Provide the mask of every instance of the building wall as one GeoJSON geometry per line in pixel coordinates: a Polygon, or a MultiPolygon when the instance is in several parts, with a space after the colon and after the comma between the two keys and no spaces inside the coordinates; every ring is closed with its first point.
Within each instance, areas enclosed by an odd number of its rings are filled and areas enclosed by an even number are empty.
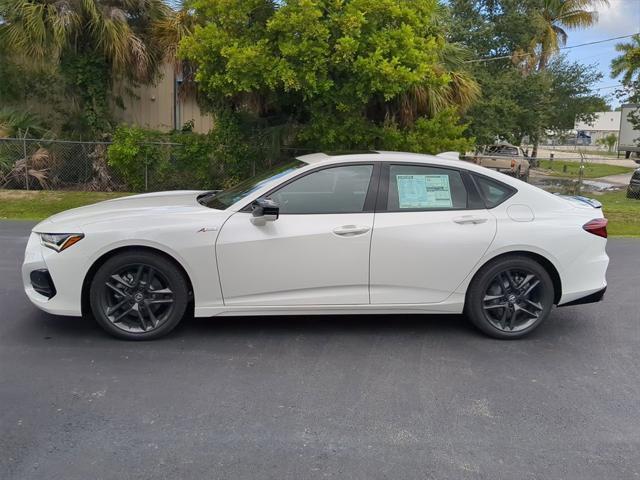
{"type": "Polygon", "coordinates": [[[614,111],[612,112],[596,112],[594,121],[589,123],[580,121],[575,121],[575,130],[580,131],[603,132],[601,131],[612,132],[618,132],[620,127],[621,113],[620,111],[614,111]]]}
{"type": "MultiPolygon", "coordinates": [[[[174,111],[174,94],[175,78],[173,65],[167,62],[162,69],[161,76],[156,85],[150,85],[129,89],[133,91],[134,96],[127,92],[123,85],[117,85],[114,92],[120,96],[123,102],[125,110],[115,106],[114,111],[118,121],[125,123],[138,125],[146,128],[167,131],[174,129],[175,122],[174,111]]],[[[213,117],[209,114],[201,112],[195,98],[177,98],[177,111],[178,129],[190,120],[194,120],[194,131],[201,133],[206,133],[213,127],[213,117]]]]}

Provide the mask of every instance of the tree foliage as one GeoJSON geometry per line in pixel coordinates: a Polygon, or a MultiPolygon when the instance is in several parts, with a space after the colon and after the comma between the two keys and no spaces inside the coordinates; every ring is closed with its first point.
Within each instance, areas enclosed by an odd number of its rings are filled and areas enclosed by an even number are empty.
{"type": "Polygon", "coordinates": [[[539,70],[545,69],[552,55],[558,51],[560,47],[565,46],[568,38],[567,29],[589,28],[598,22],[598,13],[594,8],[599,5],[609,5],[608,0],[542,0],[541,8],[536,11],[537,19],[542,28],[537,37],[534,45],[537,47],[538,65],[539,70]]]}
{"type": "Polygon", "coordinates": [[[613,77],[621,77],[622,84],[630,85],[631,83],[640,81],[640,34],[636,34],[632,36],[630,41],[616,44],[615,49],[620,55],[613,59],[611,65],[611,73],[613,77]]]}
{"type": "Polygon", "coordinates": [[[161,0],[134,1],[84,0],[0,0],[0,50],[4,52],[7,63],[11,61],[20,69],[36,75],[43,71],[53,72],[55,77],[59,77],[62,95],[67,98],[65,120],[62,129],[67,135],[93,138],[111,130],[112,85],[119,77],[133,83],[153,81],[164,55],[163,46],[155,38],[157,26],[171,14],[169,7],[161,0]]]}
{"type": "MultiPolygon", "coordinates": [[[[299,126],[299,139],[318,148],[361,148],[384,147],[387,130],[409,131],[418,120],[432,118],[440,112],[451,109],[462,111],[470,106],[478,93],[476,84],[458,59],[464,54],[446,41],[441,23],[441,10],[435,0],[291,0],[278,2],[266,0],[194,0],[192,4],[200,23],[181,43],[181,56],[197,65],[196,79],[201,93],[213,108],[248,113],[276,124],[291,122],[299,126]]],[[[445,117],[456,123],[455,114],[450,114],[445,117]]]]}
{"type": "Polygon", "coordinates": [[[470,47],[478,57],[486,60],[475,62],[473,71],[481,87],[482,97],[470,108],[463,119],[469,123],[469,130],[480,143],[490,143],[500,138],[518,144],[525,138],[535,144],[549,130],[559,131],[573,128],[576,118],[587,119],[596,111],[608,109],[602,97],[593,94],[592,87],[602,77],[594,67],[569,61],[562,55],[552,56],[565,39],[565,30],[554,30],[553,25],[569,25],[569,20],[558,23],[558,15],[547,10],[552,8],[572,13],[565,18],[572,18],[580,8],[585,8],[594,2],[571,6],[568,2],[555,3],[546,0],[502,1],[453,0],[450,6],[452,21],[450,32],[452,39],[470,47]],[[556,39],[549,39],[550,31],[555,31],[556,39]],[[546,45],[546,53],[542,50],[541,43],[546,45]]]}

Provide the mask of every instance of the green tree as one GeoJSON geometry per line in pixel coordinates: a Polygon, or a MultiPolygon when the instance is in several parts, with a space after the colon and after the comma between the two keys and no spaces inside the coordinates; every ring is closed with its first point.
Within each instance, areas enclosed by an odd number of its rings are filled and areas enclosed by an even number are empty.
{"type": "MultiPolygon", "coordinates": [[[[592,93],[592,88],[601,75],[592,67],[570,62],[561,56],[551,57],[557,46],[566,40],[566,33],[562,27],[582,25],[575,19],[580,17],[578,5],[565,2],[561,5],[539,0],[514,1],[510,0],[452,0],[449,7],[451,14],[450,34],[453,40],[468,46],[482,60],[473,62],[473,72],[481,87],[482,95],[466,114],[464,120],[469,123],[469,131],[481,143],[490,143],[500,138],[518,144],[526,137],[535,144],[546,129],[559,131],[572,128],[576,117],[587,119],[595,111],[608,109],[603,99],[592,93]],[[538,69],[540,57],[540,39],[545,39],[546,51],[542,69],[538,69]]],[[[582,9],[589,6],[583,2],[582,9]]]]}
{"type": "Polygon", "coordinates": [[[609,152],[611,153],[617,142],[617,135],[613,133],[612,133],[600,139],[599,139],[597,143],[607,147],[609,152]]]}
{"type": "MultiPolygon", "coordinates": [[[[620,76],[622,77],[622,87],[616,93],[617,97],[624,102],[636,103],[640,103],[640,34],[637,34],[632,37],[630,42],[621,43],[616,45],[616,50],[621,54],[612,60],[611,67],[611,74],[614,78],[620,76]]],[[[640,108],[637,108],[629,113],[628,118],[635,129],[640,130],[640,108]]],[[[640,137],[636,141],[640,146],[640,137]]]]}
{"type": "Polygon", "coordinates": [[[640,34],[636,34],[631,37],[631,41],[623,43],[616,44],[615,49],[621,54],[611,61],[611,74],[613,78],[621,76],[621,80],[623,84],[630,84],[635,81],[636,82],[640,80],[640,34]]]}
{"type": "MultiPolygon", "coordinates": [[[[273,126],[285,123],[297,124],[298,139],[316,148],[383,148],[389,131],[407,132],[422,118],[429,119],[446,110],[465,111],[478,95],[477,85],[462,63],[465,52],[446,42],[442,25],[442,10],[434,0],[354,0],[347,2],[332,0],[195,0],[191,4],[200,23],[181,43],[180,55],[197,66],[196,78],[201,94],[212,108],[249,113],[273,126]]],[[[455,124],[457,120],[453,113],[445,118],[455,124]]]]}
{"type": "Polygon", "coordinates": [[[588,28],[598,22],[598,12],[592,9],[599,5],[608,5],[608,0],[543,0],[542,7],[536,11],[537,18],[531,20],[543,26],[539,36],[536,40],[538,57],[538,69],[545,69],[552,55],[558,52],[559,48],[566,44],[568,36],[566,29],[588,28]]]}

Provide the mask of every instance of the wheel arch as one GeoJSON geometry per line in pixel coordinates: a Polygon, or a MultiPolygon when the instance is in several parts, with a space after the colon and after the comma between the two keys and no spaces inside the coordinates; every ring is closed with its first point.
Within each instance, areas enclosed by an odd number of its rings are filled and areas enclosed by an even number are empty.
{"type": "Polygon", "coordinates": [[[513,251],[503,252],[486,260],[483,264],[479,266],[473,275],[468,285],[465,297],[465,303],[469,290],[469,286],[471,286],[481,271],[488,265],[498,260],[511,256],[522,256],[530,258],[540,264],[547,272],[551,278],[554,289],[554,304],[559,304],[562,294],[562,281],[558,270],[554,263],[544,256],[538,253],[526,250],[515,250],[513,251]]]}
{"type": "Polygon", "coordinates": [[[91,312],[89,301],[89,289],[94,276],[99,268],[109,259],[121,253],[133,251],[144,251],[153,253],[163,257],[171,262],[179,269],[188,285],[190,301],[191,306],[188,308],[193,308],[194,292],[193,286],[189,275],[183,265],[175,257],[164,251],[150,246],[138,245],[128,245],[115,248],[104,253],[96,259],[88,270],[83,280],[81,292],[81,312],[83,316],[91,312]]]}

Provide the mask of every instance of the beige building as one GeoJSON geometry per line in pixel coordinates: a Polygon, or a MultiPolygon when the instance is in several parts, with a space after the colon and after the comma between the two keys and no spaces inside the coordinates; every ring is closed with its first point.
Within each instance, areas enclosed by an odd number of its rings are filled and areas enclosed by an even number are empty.
{"type": "Polygon", "coordinates": [[[121,85],[116,87],[116,92],[122,99],[125,109],[114,107],[114,112],[118,120],[125,123],[138,125],[146,128],[164,131],[168,131],[181,128],[186,122],[193,121],[195,132],[206,133],[212,128],[213,118],[210,114],[202,112],[193,96],[177,95],[180,80],[176,75],[172,64],[166,63],[162,69],[160,78],[156,85],[149,85],[126,89],[121,85]]]}

